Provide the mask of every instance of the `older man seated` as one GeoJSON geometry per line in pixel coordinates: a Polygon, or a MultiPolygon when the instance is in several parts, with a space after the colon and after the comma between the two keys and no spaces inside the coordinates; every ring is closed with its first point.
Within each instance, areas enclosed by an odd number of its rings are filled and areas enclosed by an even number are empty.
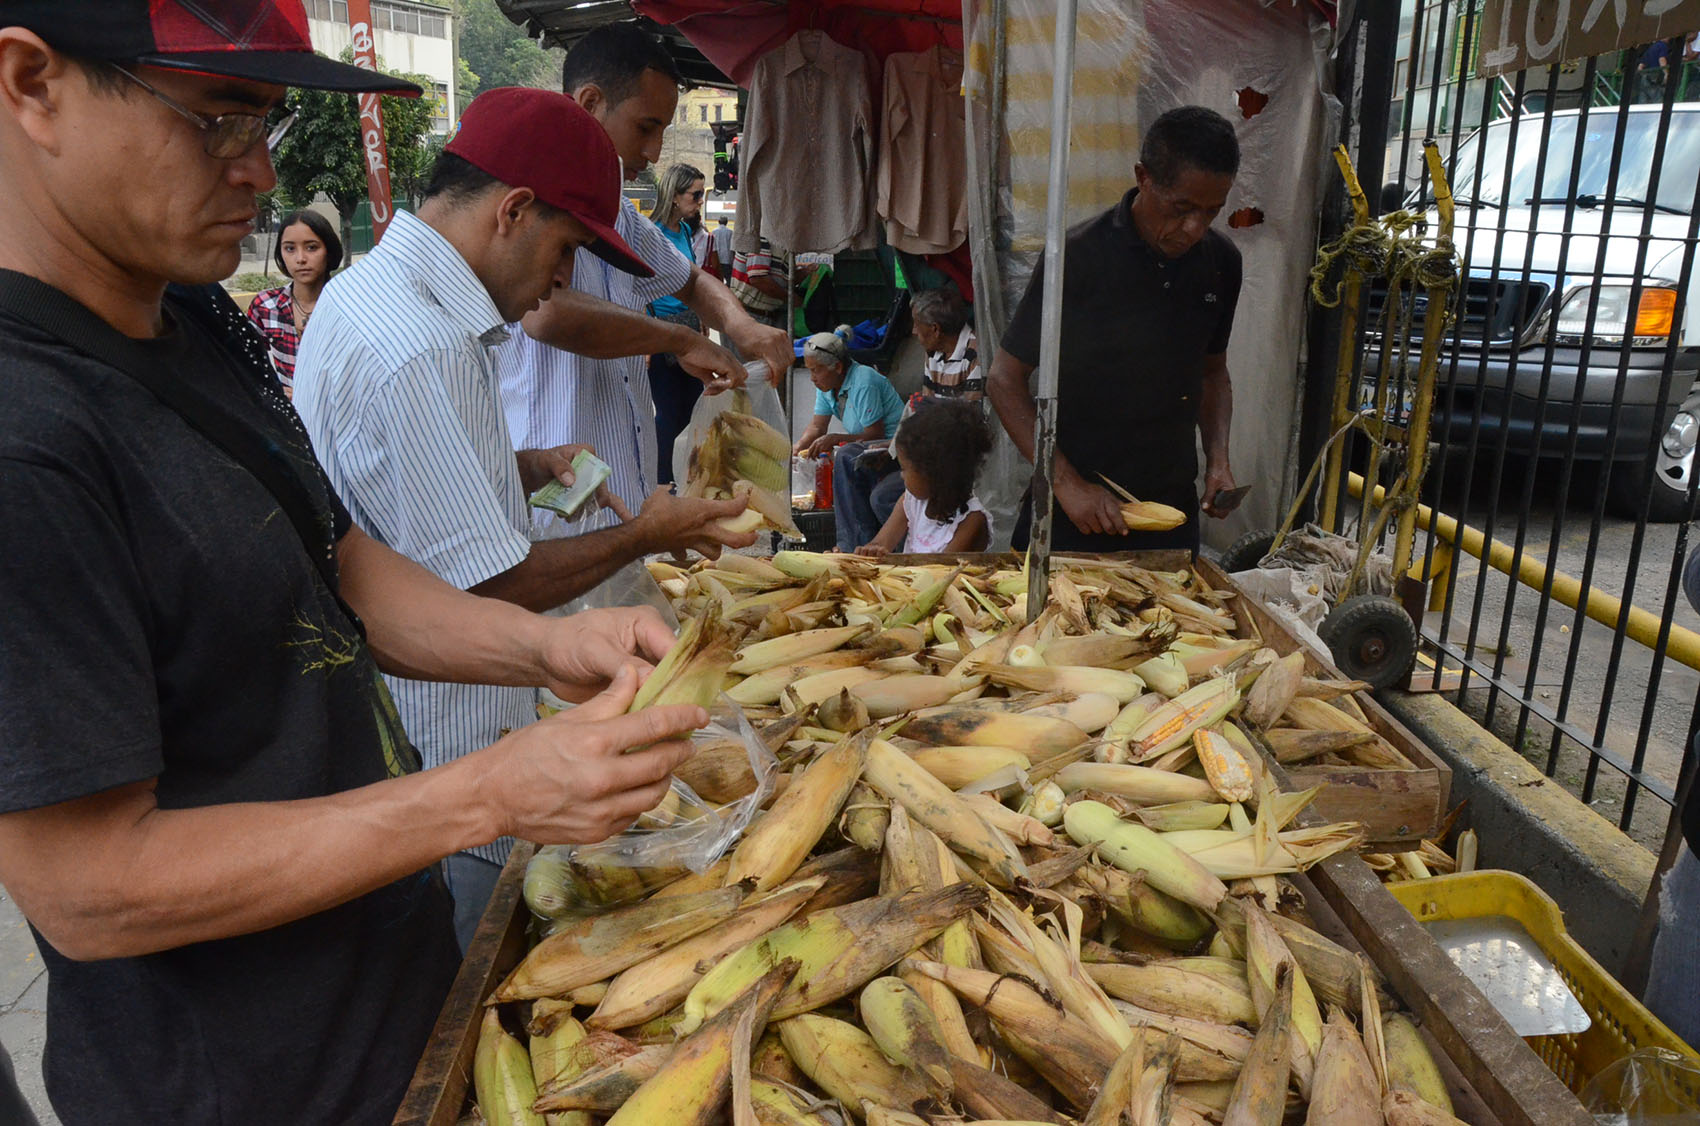
{"type": "Polygon", "coordinates": [[[848,553],[872,539],[882,525],[871,510],[870,497],[873,481],[863,481],[857,462],[873,442],[893,436],[904,409],[903,399],[879,371],[850,359],[848,326],[842,326],[834,333],[817,333],[805,339],[802,356],[817,392],[813,417],[793,449],[795,453],[815,457],[831,452],[834,459],[833,481],[837,549],[848,553]],[[827,433],[834,417],[843,422],[844,433],[827,433]]]}

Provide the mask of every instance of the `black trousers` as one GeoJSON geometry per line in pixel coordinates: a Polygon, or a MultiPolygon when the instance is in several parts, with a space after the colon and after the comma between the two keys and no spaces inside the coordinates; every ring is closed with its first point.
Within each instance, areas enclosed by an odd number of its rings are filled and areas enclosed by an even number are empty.
{"type": "Polygon", "coordinates": [[[656,425],[658,452],[657,481],[661,484],[673,483],[673,448],[675,440],[688,426],[692,412],[704,389],[703,383],[685,371],[671,354],[656,354],[649,358],[648,376],[656,412],[656,425]]]}

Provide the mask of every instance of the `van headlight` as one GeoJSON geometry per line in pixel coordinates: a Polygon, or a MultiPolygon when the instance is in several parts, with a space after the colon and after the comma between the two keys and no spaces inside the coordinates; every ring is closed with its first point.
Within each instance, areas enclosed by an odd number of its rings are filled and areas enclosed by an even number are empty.
{"type": "Polygon", "coordinates": [[[1679,411],[1674,417],[1661,440],[1662,448],[1667,455],[1673,458],[1683,458],[1693,451],[1700,436],[1700,420],[1686,411],[1679,411]]]}
{"type": "Polygon", "coordinates": [[[1677,290],[1663,283],[1643,285],[1632,308],[1633,287],[1626,285],[1576,286],[1567,293],[1554,321],[1553,332],[1557,344],[1582,345],[1591,337],[1595,344],[1621,344],[1628,335],[1633,346],[1664,346],[1674,329],[1677,307],[1677,290]],[[1591,321],[1588,312],[1597,291],[1598,296],[1591,321]]]}

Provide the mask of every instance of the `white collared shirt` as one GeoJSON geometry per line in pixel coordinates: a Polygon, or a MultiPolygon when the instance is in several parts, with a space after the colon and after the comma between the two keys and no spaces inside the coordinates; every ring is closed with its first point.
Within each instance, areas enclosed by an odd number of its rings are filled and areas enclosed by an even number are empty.
{"type": "MultiPolygon", "coordinates": [[[[507,341],[495,349],[503,405],[515,449],[542,449],[569,443],[589,443],[612,469],[609,486],[635,513],[657,484],[657,450],[654,409],[644,356],[603,359],[587,358],[530,338],[517,324],[509,324],[507,341]]],[[[690,283],[692,265],[658,227],[642,216],[624,196],[615,230],[656,275],[646,280],[623,272],[582,248],[575,254],[573,289],[641,313],[656,298],[676,294],[690,283]]],[[[599,512],[572,524],[550,512],[535,510],[530,528],[534,540],[582,533],[615,521],[611,513],[599,512]]]]}
{"type": "MultiPolygon", "coordinates": [[[[530,551],[528,506],[502,406],[491,349],[506,336],[497,309],[481,281],[447,239],[407,212],[397,212],[377,249],[326,285],[297,358],[294,401],[326,471],[358,527],[463,590],[519,565],[530,551]]],[[[401,718],[428,769],[464,755],[535,719],[536,689],[422,682],[386,676],[401,718]]],[[[505,841],[471,851],[499,863],[506,858],[505,841]]]]}

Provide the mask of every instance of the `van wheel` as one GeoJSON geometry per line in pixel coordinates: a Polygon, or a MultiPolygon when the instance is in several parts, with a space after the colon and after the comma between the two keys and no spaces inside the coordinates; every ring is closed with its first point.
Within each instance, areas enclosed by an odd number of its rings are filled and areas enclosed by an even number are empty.
{"type": "Polygon", "coordinates": [[[1654,524],[1680,523],[1689,518],[1689,500],[1686,490],[1674,487],[1655,472],[1648,492],[1643,492],[1644,464],[1632,462],[1621,462],[1612,466],[1608,490],[1608,500],[1613,511],[1631,519],[1638,519],[1643,501],[1647,503],[1647,521],[1654,524]]]}

